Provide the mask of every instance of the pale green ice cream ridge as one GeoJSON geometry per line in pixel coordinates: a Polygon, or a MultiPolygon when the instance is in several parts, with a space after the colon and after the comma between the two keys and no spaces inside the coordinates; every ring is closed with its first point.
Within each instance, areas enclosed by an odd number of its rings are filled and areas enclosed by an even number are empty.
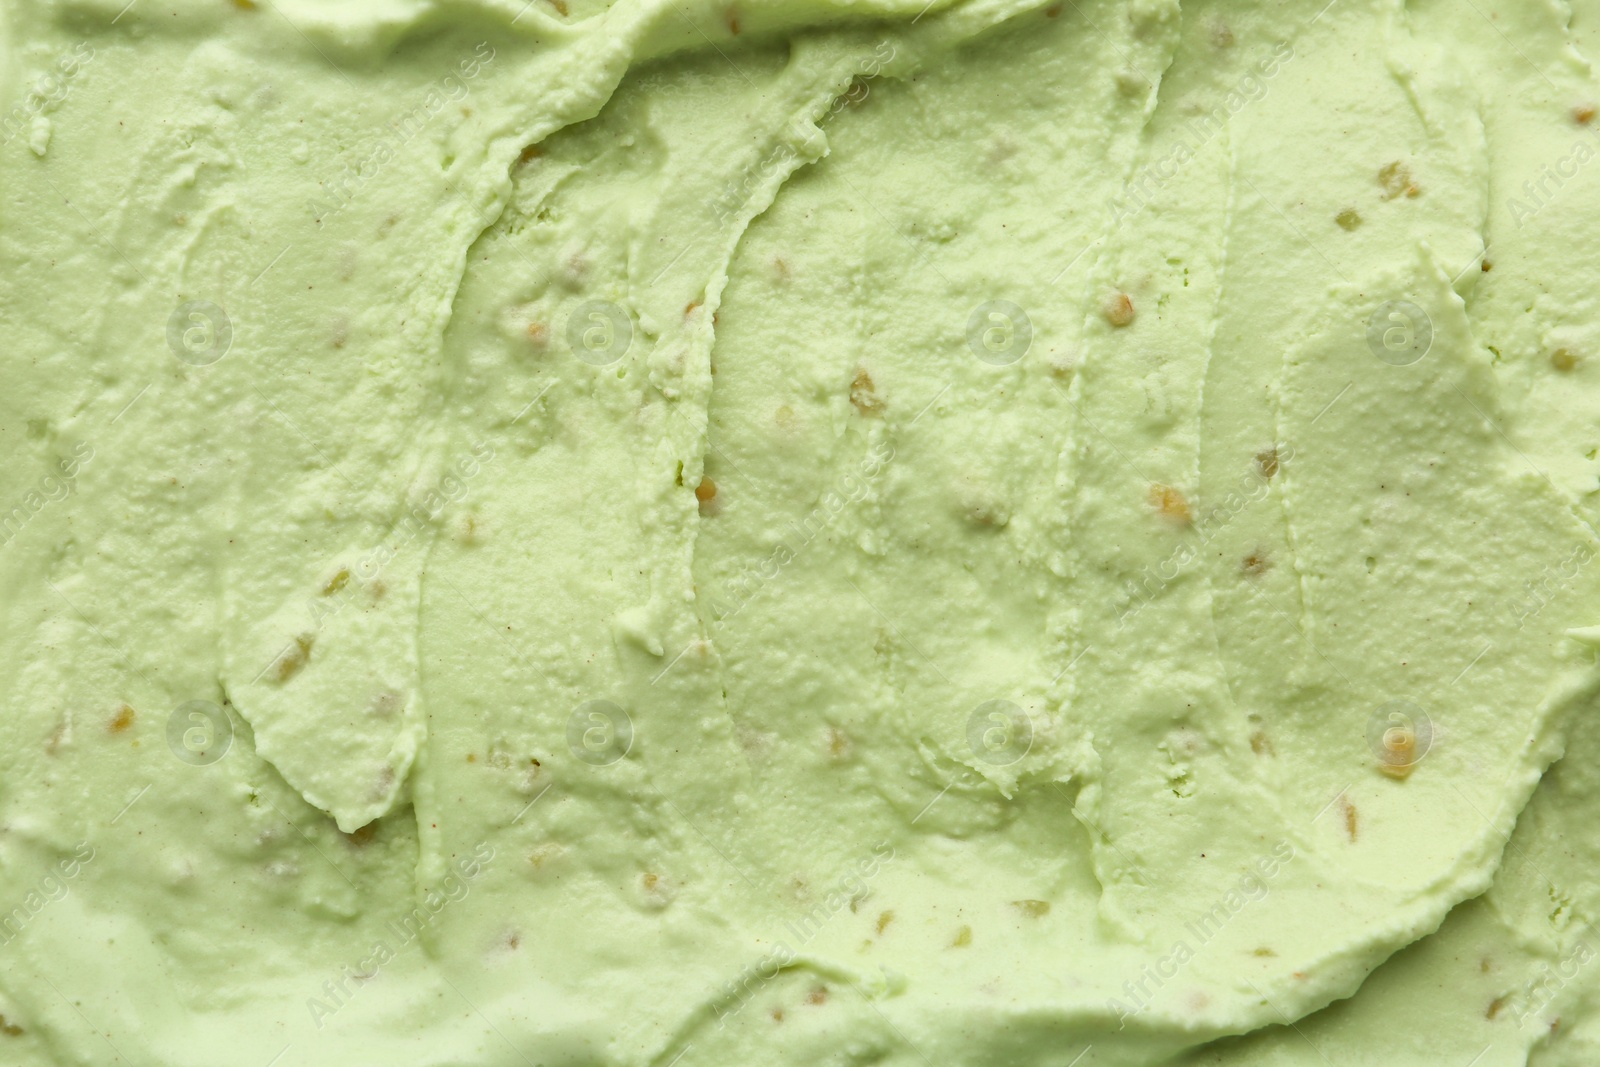
{"type": "Polygon", "coordinates": [[[857,0],[0,0],[0,889],[0,1064],[195,1067],[1200,1067],[1578,1067],[1600,1063],[1600,707],[1600,80],[1597,0],[857,0]]]}

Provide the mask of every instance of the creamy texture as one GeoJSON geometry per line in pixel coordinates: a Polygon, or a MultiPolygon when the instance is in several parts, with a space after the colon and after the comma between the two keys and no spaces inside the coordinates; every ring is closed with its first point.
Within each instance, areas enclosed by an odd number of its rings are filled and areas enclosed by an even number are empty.
{"type": "Polygon", "coordinates": [[[25,1064],[1432,1063],[1589,1063],[1598,1037],[1593,813],[1600,316],[1588,246],[1597,226],[1594,4],[1031,2],[738,3],[26,3],[1,5],[0,258],[7,389],[0,398],[4,731],[0,771],[0,1060],[25,1064]]]}

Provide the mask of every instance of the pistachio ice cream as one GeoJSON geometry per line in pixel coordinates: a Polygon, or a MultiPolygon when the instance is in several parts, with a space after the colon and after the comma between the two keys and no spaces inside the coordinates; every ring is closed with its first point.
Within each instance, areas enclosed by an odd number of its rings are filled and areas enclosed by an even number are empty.
{"type": "Polygon", "coordinates": [[[0,1063],[43,1065],[1039,1065],[1588,1064],[1600,1061],[1598,689],[1600,682],[1600,305],[1597,300],[1600,3],[1520,1],[722,0],[6,0],[0,7],[0,592],[0,1063]]]}

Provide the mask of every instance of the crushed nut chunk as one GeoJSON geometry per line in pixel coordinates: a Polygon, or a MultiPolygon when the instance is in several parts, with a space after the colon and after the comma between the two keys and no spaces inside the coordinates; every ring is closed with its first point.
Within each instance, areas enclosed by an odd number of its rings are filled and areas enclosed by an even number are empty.
{"type": "Polygon", "coordinates": [[[1574,370],[1580,361],[1580,357],[1569,348],[1562,347],[1554,350],[1551,355],[1550,360],[1553,367],[1558,371],[1565,373],[1574,370]]]}
{"type": "Polygon", "coordinates": [[[1362,225],[1363,220],[1359,213],[1353,208],[1347,208],[1336,214],[1335,222],[1346,231],[1353,231],[1362,225]]]}
{"type": "Polygon", "coordinates": [[[314,639],[313,635],[300,635],[295,637],[291,645],[284,649],[274,663],[273,673],[277,681],[286,682],[297,674],[307,664],[314,639]]]}
{"type": "Polygon", "coordinates": [[[716,498],[718,490],[716,484],[710,477],[705,476],[694,491],[696,499],[702,504],[708,504],[716,498]]]}
{"type": "Polygon", "coordinates": [[[1017,908],[1025,915],[1031,918],[1042,918],[1050,912],[1051,904],[1046,901],[1031,899],[1012,901],[1013,906],[1017,908]]]}
{"type": "Polygon", "coordinates": [[[1187,524],[1191,518],[1190,507],[1182,492],[1175,488],[1158,483],[1151,486],[1149,492],[1149,502],[1161,516],[1178,523],[1187,524]]]}
{"type": "Polygon", "coordinates": [[[1420,188],[1413,179],[1408,167],[1402,162],[1396,161],[1385,165],[1378,173],[1378,181],[1383,190],[1383,199],[1391,200],[1401,196],[1414,197],[1420,195],[1420,188]]]}
{"type": "Polygon", "coordinates": [[[123,703],[107,728],[113,733],[122,733],[129,729],[134,723],[136,714],[133,708],[123,703]]]}
{"type": "Polygon", "coordinates": [[[874,415],[880,413],[884,406],[882,399],[876,394],[874,382],[867,371],[863,368],[857,371],[852,381],[850,392],[850,403],[863,415],[874,415]]]}
{"type": "Polygon", "coordinates": [[[1130,324],[1135,316],[1134,306],[1129,295],[1118,291],[1107,298],[1102,308],[1102,313],[1107,322],[1114,327],[1124,327],[1130,324]]]}

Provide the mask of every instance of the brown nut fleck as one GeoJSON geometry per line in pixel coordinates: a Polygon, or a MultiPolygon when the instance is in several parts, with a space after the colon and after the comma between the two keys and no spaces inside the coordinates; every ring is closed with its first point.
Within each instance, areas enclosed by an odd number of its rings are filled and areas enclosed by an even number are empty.
{"type": "Polygon", "coordinates": [[[1181,491],[1173,487],[1157,483],[1151,485],[1148,496],[1149,502],[1162,517],[1181,524],[1187,524],[1191,518],[1191,512],[1188,502],[1181,491]]]}
{"type": "Polygon", "coordinates": [[[1420,188],[1413,179],[1410,170],[1403,162],[1395,161],[1383,166],[1378,173],[1378,181],[1383,190],[1383,199],[1391,200],[1401,196],[1414,197],[1420,195],[1420,188]]]}
{"type": "Polygon", "coordinates": [[[1123,292],[1117,292],[1107,298],[1102,308],[1102,313],[1107,322],[1114,327],[1124,327],[1132,323],[1135,317],[1135,310],[1130,296],[1123,292]]]}
{"type": "Polygon", "coordinates": [[[310,635],[301,635],[294,638],[293,642],[283,650],[274,662],[273,673],[277,681],[286,682],[295,676],[308,663],[314,637],[310,635]]]}
{"type": "Polygon", "coordinates": [[[884,406],[882,399],[876,394],[874,382],[866,369],[860,368],[856,373],[852,381],[850,391],[850,403],[864,416],[876,415],[882,411],[884,406]]]}
{"type": "Polygon", "coordinates": [[[113,733],[122,733],[129,729],[134,723],[136,714],[133,708],[126,704],[122,704],[108,726],[109,731],[113,733]]]}

